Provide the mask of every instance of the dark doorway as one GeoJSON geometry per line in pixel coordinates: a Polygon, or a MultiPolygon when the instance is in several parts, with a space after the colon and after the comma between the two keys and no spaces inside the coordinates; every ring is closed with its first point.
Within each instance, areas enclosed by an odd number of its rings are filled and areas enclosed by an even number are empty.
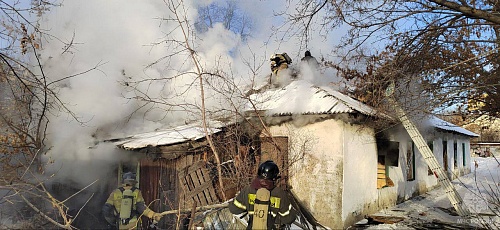
{"type": "Polygon", "coordinates": [[[447,174],[448,172],[448,159],[447,150],[448,146],[447,141],[444,141],[442,142],[443,146],[443,164],[444,170],[447,174]]]}

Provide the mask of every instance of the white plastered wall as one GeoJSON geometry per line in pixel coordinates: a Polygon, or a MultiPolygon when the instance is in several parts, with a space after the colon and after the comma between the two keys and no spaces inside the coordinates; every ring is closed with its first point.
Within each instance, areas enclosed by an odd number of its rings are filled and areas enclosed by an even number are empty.
{"type": "Polygon", "coordinates": [[[320,223],[333,229],[343,228],[341,216],[342,203],[343,141],[343,135],[344,123],[337,120],[330,119],[314,123],[299,127],[286,123],[279,126],[269,126],[270,131],[273,136],[287,136],[289,139],[289,161],[293,161],[299,155],[303,153],[303,159],[297,161],[292,164],[289,170],[290,179],[288,183],[292,186],[292,191],[303,204],[311,211],[313,215],[320,223]]]}
{"type": "MultiPolygon", "coordinates": [[[[389,167],[389,177],[393,180],[395,184],[394,188],[384,188],[380,189],[381,193],[392,193],[392,190],[396,189],[397,201],[401,202],[423,193],[436,187],[438,184],[437,180],[434,174],[429,175],[428,171],[428,167],[421,153],[415,148],[415,180],[409,181],[407,180],[406,171],[407,167],[406,162],[406,154],[410,144],[410,140],[407,134],[403,135],[399,134],[392,137],[392,140],[400,142],[400,153],[398,167],[389,167]]],[[[427,139],[431,138],[433,146],[432,150],[439,164],[443,167],[443,147],[447,148],[448,154],[447,153],[448,159],[446,159],[448,165],[454,173],[461,173],[461,175],[470,172],[470,145],[468,136],[443,132],[436,132],[431,134],[427,134],[424,138],[427,139]],[[454,157],[454,149],[453,145],[456,140],[457,144],[457,151],[458,165],[457,169],[453,169],[454,157]],[[464,156],[463,154],[462,143],[465,143],[465,155],[466,163],[464,167],[463,163],[464,156]],[[443,146],[443,140],[447,141],[447,146],[443,146]]]]}
{"type": "Polygon", "coordinates": [[[373,213],[379,209],[376,207],[377,193],[377,146],[373,130],[369,128],[363,128],[359,125],[343,124],[344,161],[343,181],[344,187],[342,197],[342,220],[345,228],[352,225],[363,218],[367,214],[373,213]]]}
{"type": "MultiPolygon", "coordinates": [[[[269,130],[273,136],[287,136],[289,140],[289,159],[293,161],[299,155],[304,154],[302,159],[294,162],[289,170],[290,178],[289,183],[298,199],[308,208],[319,222],[333,229],[344,228],[353,224],[363,216],[384,208],[388,208],[397,203],[427,191],[437,185],[437,181],[434,175],[428,175],[427,165],[420,153],[415,148],[415,181],[406,181],[406,155],[408,147],[411,142],[409,137],[397,132],[392,136],[391,140],[400,142],[398,166],[389,166],[389,176],[396,186],[376,189],[377,158],[376,141],[372,130],[358,125],[349,124],[339,120],[330,119],[298,127],[288,123],[277,126],[270,126],[269,130]]],[[[437,133],[433,138],[433,151],[438,161],[442,166],[442,139],[448,140],[448,161],[450,166],[453,162],[453,140],[456,136],[444,133],[437,133]]],[[[459,162],[462,158],[462,152],[461,143],[466,143],[466,156],[470,161],[469,140],[466,136],[458,135],[462,139],[457,139],[459,162]]],[[[470,173],[470,164],[466,163],[467,167],[470,173]]]]}
{"type": "Polygon", "coordinates": [[[453,179],[460,175],[461,176],[467,174],[471,172],[470,137],[465,135],[456,134],[444,132],[439,132],[438,137],[435,141],[436,152],[435,153],[437,159],[443,169],[444,169],[443,148],[447,148],[447,157],[446,161],[448,166],[447,172],[451,179],[453,179]],[[454,143],[457,143],[457,165],[455,165],[454,143]],[[443,146],[443,140],[447,142],[447,146],[443,146]],[[465,155],[464,153],[464,149],[462,144],[465,144],[465,155]],[[464,156],[465,158],[465,165],[464,162],[464,156]]]}

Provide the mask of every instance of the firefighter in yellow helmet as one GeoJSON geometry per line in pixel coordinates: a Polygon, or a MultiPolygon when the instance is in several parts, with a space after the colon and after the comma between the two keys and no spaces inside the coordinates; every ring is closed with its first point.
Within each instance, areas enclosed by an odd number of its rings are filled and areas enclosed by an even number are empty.
{"type": "Polygon", "coordinates": [[[271,58],[270,57],[272,74],[277,75],[280,70],[287,69],[290,64],[292,63],[292,59],[286,54],[288,53],[282,53],[280,54],[274,54],[271,58]]]}
{"type": "Polygon", "coordinates": [[[288,53],[277,53],[279,54],[275,54],[270,58],[271,64],[271,68],[272,72],[269,79],[269,84],[270,84],[276,87],[280,85],[283,80],[284,79],[280,79],[280,75],[282,78],[282,74],[280,74],[280,71],[289,68],[289,66],[292,62],[291,58],[286,54],[288,53]]]}
{"type": "Polygon", "coordinates": [[[115,228],[122,229],[136,229],[139,222],[138,219],[140,215],[146,216],[158,222],[162,216],[148,208],[145,204],[141,191],[135,186],[137,184],[135,173],[128,172],[123,174],[123,186],[113,191],[110,195],[102,209],[103,214],[107,222],[115,228]]]}

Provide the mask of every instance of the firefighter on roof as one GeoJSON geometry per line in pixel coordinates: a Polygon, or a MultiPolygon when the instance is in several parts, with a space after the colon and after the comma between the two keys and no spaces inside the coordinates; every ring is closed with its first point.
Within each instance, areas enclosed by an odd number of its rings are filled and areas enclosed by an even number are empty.
{"type": "Polygon", "coordinates": [[[319,63],[316,59],[316,58],[311,55],[310,51],[305,51],[304,57],[302,59],[301,57],[301,62],[306,63],[313,69],[317,69],[319,67],[319,63]]]}
{"type": "Polygon", "coordinates": [[[267,219],[267,229],[283,229],[288,227],[296,219],[296,214],[285,191],[278,187],[276,187],[276,181],[280,178],[279,173],[279,168],[274,162],[269,160],[261,164],[258,169],[258,174],[256,178],[254,178],[251,184],[243,188],[233,201],[229,203],[229,211],[241,219],[248,214],[249,218],[247,229],[252,229],[253,214],[256,195],[257,190],[261,188],[265,188],[270,191],[269,213],[267,219]]]}
{"type": "Polygon", "coordinates": [[[161,219],[161,216],[157,213],[149,209],[145,204],[141,191],[137,188],[135,186],[137,182],[135,174],[128,172],[123,174],[123,186],[113,191],[110,195],[102,209],[103,214],[107,222],[115,228],[122,229],[136,229],[139,222],[138,219],[140,215],[144,215],[157,222],[161,219]]]}
{"type": "Polygon", "coordinates": [[[277,75],[280,70],[287,69],[290,63],[291,64],[292,63],[292,59],[286,54],[288,53],[282,53],[280,54],[274,54],[271,58],[271,69],[273,74],[276,75],[277,75]]]}
{"type": "Polygon", "coordinates": [[[282,73],[281,75],[281,70],[283,70],[288,69],[290,64],[292,63],[292,59],[286,54],[288,53],[282,53],[280,54],[275,54],[270,58],[271,64],[271,70],[272,72],[269,79],[269,84],[271,84],[275,86],[279,86],[285,78],[284,77],[282,73]]]}

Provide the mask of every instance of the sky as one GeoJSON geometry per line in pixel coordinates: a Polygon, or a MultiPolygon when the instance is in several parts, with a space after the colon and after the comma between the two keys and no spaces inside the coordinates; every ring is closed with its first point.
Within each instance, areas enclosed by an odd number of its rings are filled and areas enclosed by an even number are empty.
{"type": "MultiPolygon", "coordinates": [[[[119,150],[113,145],[102,140],[122,137],[184,123],[185,120],[199,120],[199,114],[186,112],[170,105],[185,104],[200,105],[200,94],[195,75],[185,73],[197,70],[186,52],[170,40],[182,41],[184,37],[178,23],[164,19],[174,17],[164,1],[158,0],[124,1],[120,0],[63,0],[61,6],[52,9],[43,16],[40,27],[48,34],[42,38],[42,49],[38,52],[44,73],[59,93],[59,97],[74,116],[64,112],[51,112],[46,145],[49,150],[45,158],[53,163],[48,166],[62,175],[87,185],[110,170],[107,165],[113,164],[130,154],[119,150]],[[143,101],[132,99],[138,96],[159,100],[165,104],[142,107],[143,101]],[[134,91],[123,84],[133,85],[139,91],[134,91]],[[175,79],[164,80],[179,75],[175,79]],[[92,165],[96,170],[88,170],[92,165]],[[74,162],[81,164],[76,168],[74,162]]],[[[236,1],[237,7],[248,15],[252,22],[252,32],[244,42],[237,33],[226,29],[220,24],[201,34],[190,34],[189,40],[203,69],[207,71],[219,70],[245,91],[252,82],[258,85],[264,84],[270,71],[269,59],[272,54],[285,52],[290,55],[296,68],[305,50],[300,48],[299,37],[284,37],[278,28],[284,20],[275,13],[294,11],[294,1],[262,1],[236,1]]],[[[329,38],[313,35],[308,47],[314,57],[329,56],[331,46],[341,34],[335,33],[329,38]]],[[[179,8],[179,16],[185,17],[190,25],[197,19],[199,7],[223,1],[212,0],[196,1],[183,1],[183,8],[179,8]]],[[[228,105],[209,87],[205,87],[207,108],[217,108],[228,105]]],[[[316,78],[317,72],[307,74],[308,80],[326,84],[337,77],[333,72],[323,71],[323,78],[316,78]]]]}

